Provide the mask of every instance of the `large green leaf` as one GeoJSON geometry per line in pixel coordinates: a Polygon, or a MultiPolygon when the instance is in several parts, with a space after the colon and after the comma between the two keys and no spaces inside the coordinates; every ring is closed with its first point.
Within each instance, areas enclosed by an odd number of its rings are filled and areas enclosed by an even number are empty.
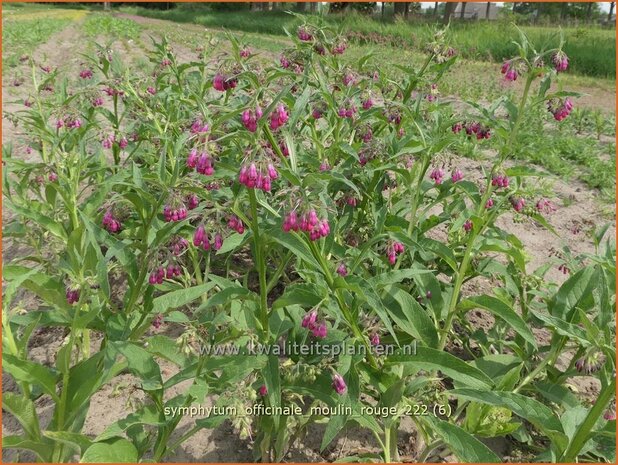
{"type": "Polygon", "coordinates": [[[500,458],[485,445],[473,436],[454,424],[429,417],[427,417],[434,430],[450,448],[455,455],[463,462],[472,463],[497,463],[501,462],[500,458]]]}
{"type": "Polygon", "coordinates": [[[56,392],[56,387],[57,375],[53,373],[50,369],[44,366],[28,360],[19,359],[12,355],[3,352],[3,362],[2,366],[5,371],[11,375],[18,381],[22,381],[31,384],[35,384],[41,387],[45,393],[49,394],[56,402],[60,401],[59,397],[56,392]]]}
{"type": "Polygon", "coordinates": [[[463,388],[449,391],[452,395],[469,400],[496,406],[507,408],[517,415],[527,420],[544,433],[553,441],[557,441],[560,447],[566,446],[566,439],[561,422],[554,414],[550,408],[535,399],[516,393],[502,391],[498,392],[474,389],[469,389],[463,388]]]}
{"type": "Polygon", "coordinates": [[[590,296],[593,288],[598,284],[597,273],[597,268],[591,266],[582,269],[576,273],[567,280],[562,285],[549,306],[551,315],[568,321],[570,314],[577,304],[583,299],[590,296]]]}
{"type": "Polygon", "coordinates": [[[28,436],[30,438],[37,439],[39,432],[39,424],[37,415],[34,404],[30,399],[10,392],[4,392],[2,399],[2,408],[4,409],[14,416],[19,422],[28,436]]]}
{"type": "Polygon", "coordinates": [[[320,265],[313,256],[307,244],[301,239],[299,234],[295,233],[286,233],[278,229],[271,231],[271,237],[285,248],[293,253],[298,258],[302,260],[307,264],[316,269],[320,269],[320,265]]]}
{"type": "Polygon", "coordinates": [[[10,449],[18,449],[31,451],[36,454],[42,462],[48,463],[52,462],[53,442],[45,437],[43,441],[37,441],[31,440],[23,436],[2,436],[2,446],[3,450],[10,449]]]}
{"type": "Polygon", "coordinates": [[[131,442],[122,438],[115,438],[105,442],[97,442],[93,444],[87,449],[81,458],[80,463],[135,463],[139,460],[137,450],[131,442]]]}
{"type": "Polygon", "coordinates": [[[385,301],[385,306],[390,315],[401,329],[415,338],[420,340],[429,347],[437,347],[438,343],[438,334],[432,320],[425,311],[411,295],[402,289],[393,286],[388,289],[389,296],[394,300],[389,301],[385,301]]]}
{"type": "Polygon", "coordinates": [[[449,353],[426,347],[417,347],[412,355],[397,355],[390,357],[387,361],[387,365],[403,364],[415,369],[431,371],[437,370],[456,381],[468,386],[478,388],[491,388],[494,384],[492,380],[480,370],[470,365],[449,353]]]}
{"type": "Polygon", "coordinates": [[[169,309],[181,307],[199,298],[215,286],[215,282],[209,282],[204,284],[167,293],[153,300],[153,313],[166,313],[169,309]]]}
{"type": "Polygon", "coordinates": [[[531,331],[528,326],[520,316],[513,310],[509,304],[493,296],[482,295],[468,298],[462,301],[457,305],[459,309],[466,311],[476,308],[481,308],[486,310],[506,322],[531,345],[536,348],[536,341],[531,331]]]}
{"type": "Polygon", "coordinates": [[[44,436],[62,444],[67,445],[82,454],[93,444],[91,440],[86,436],[82,434],[63,431],[44,431],[43,434],[44,436]]]}

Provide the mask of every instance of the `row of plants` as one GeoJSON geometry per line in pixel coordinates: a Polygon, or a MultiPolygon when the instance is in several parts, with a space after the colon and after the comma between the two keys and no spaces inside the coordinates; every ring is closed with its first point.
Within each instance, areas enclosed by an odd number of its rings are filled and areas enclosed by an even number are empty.
{"type": "Polygon", "coordinates": [[[325,449],[349,423],[372,432],[380,453],[357,453],[350,461],[399,461],[398,438],[403,417],[410,416],[424,446],[416,460],[429,461],[450,451],[461,461],[498,462],[502,460],[481,439],[506,435],[540,461],[615,460],[615,248],[601,227],[595,234],[597,253],[574,255],[565,248],[540,269],[529,270],[520,238],[495,224],[502,215],[514,215],[515,230],[530,221],[552,230],[544,216],[554,208],[538,189],[544,175],[529,166],[505,167],[514,154],[521,126],[538,107],[550,112],[559,126],[573,108],[572,92],[549,93],[550,85],[569,64],[560,43],[537,51],[522,32],[517,54],[503,65],[504,78],[526,82],[518,98],[501,97],[486,108],[471,101],[469,114],[459,117],[439,96],[439,82],[458,57],[443,31],[436,32],[420,68],[400,67],[406,77],[394,81],[365,56],[353,67],[341,64],[349,44],[322,20],[299,17],[302,23],[275,64],[260,66],[250,47],[231,36],[229,53],[205,47],[197,61],[179,62],[167,41],[156,42],[150,58],[154,74],[128,73],[122,54],[105,46],[85,59],[78,76],[67,76],[32,62],[33,92],[12,119],[28,137],[28,151],[39,159],[27,162],[9,146],[3,146],[3,205],[15,215],[4,227],[4,236],[29,251],[4,266],[3,369],[16,381],[16,390],[3,393],[3,407],[21,423],[23,433],[3,436],[3,447],[30,451],[39,461],[163,461],[196,432],[229,420],[241,437],[252,441],[255,461],[283,461],[291,445],[316,423],[326,423],[320,448],[325,449]],[[132,373],[148,400],[94,438],[82,433],[92,397],[122,373],[132,373]],[[490,141],[499,147],[494,163],[479,182],[456,166],[448,170],[449,148],[462,143],[482,146],[490,141]],[[32,333],[52,327],[63,328],[65,336],[52,367],[35,361],[28,352],[32,333]],[[196,420],[190,429],[174,434],[182,417],[171,413],[203,403],[207,396],[227,413],[196,420]],[[598,399],[590,406],[567,389],[571,378],[586,375],[598,379],[598,399]],[[282,343],[313,347],[313,353],[253,353],[251,346],[274,347],[282,343]],[[472,328],[466,314],[479,308],[496,318],[490,331],[472,328]],[[54,402],[53,419],[45,425],[36,406],[42,396],[54,402]],[[492,282],[488,293],[473,295],[464,292],[470,282],[492,282]],[[312,406],[347,407],[344,414],[308,414],[312,406]],[[19,303],[25,292],[36,295],[40,306],[24,311],[19,303]],[[553,266],[568,276],[560,286],[544,279],[553,266]],[[241,412],[255,404],[271,409],[268,415],[246,416],[241,412]],[[160,359],[177,367],[171,376],[162,375],[160,359]],[[353,349],[334,355],[325,348],[344,345],[353,349]],[[534,334],[542,330],[551,335],[548,343],[541,343],[534,334]],[[168,393],[189,379],[189,387],[175,396],[168,393]],[[165,328],[183,327],[181,337],[167,335],[165,328]],[[206,348],[221,346],[238,350],[214,354],[206,348]],[[371,408],[389,410],[389,416],[370,415],[371,408]],[[300,415],[281,414],[283,408],[294,408],[300,415]],[[430,406],[424,414],[413,406],[430,406]]]}

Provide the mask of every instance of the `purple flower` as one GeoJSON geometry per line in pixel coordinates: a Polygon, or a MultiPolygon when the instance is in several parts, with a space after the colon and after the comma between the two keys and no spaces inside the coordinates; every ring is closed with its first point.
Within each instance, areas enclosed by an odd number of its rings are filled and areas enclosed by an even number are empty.
{"type": "Polygon", "coordinates": [[[516,80],[518,76],[518,72],[513,65],[513,61],[507,61],[505,62],[504,62],[501,69],[501,73],[504,74],[506,80],[509,81],[514,81],[516,80]]]}
{"type": "Polygon", "coordinates": [[[341,395],[345,393],[347,389],[347,386],[343,378],[340,374],[336,373],[333,375],[332,382],[332,386],[339,395],[341,395]]]}
{"type": "Polygon", "coordinates": [[[316,310],[312,310],[304,316],[301,325],[304,328],[310,329],[314,327],[316,323],[317,319],[317,312],[316,310]]]}
{"type": "Polygon", "coordinates": [[[434,180],[434,181],[436,185],[440,185],[441,184],[443,180],[444,172],[441,168],[434,168],[430,174],[430,179],[434,180]]]}
{"type": "Polygon", "coordinates": [[[343,263],[341,263],[338,267],[336,271],[340,276],[344,277],[348,275],[348,271],[346,265],[343,263]]]}
{"type": "Polygon", "coordinates": [[[69,305],[71,305],[78,302],[80,297],[80,293],[79,289],[66,288],[66,299],[69,305]]]}
{"type": "Polygon", "coordinates": [[[311,329],[313,336],[317,338],[324,339],[327,335],[327,327],[325,323],[321,322],[320,324],[316,325],[315,325],[313,329],[311,329]]]}
{"type": "Polygon", "coordinates": [[[552,61],[554,68],[557,72],[565,72],[568,67],[569,62],[568,57],[563,51],[559,51],[552,56],[552,61]]]}
{"type": "Polygon", "coordinates": [[[279,104],[276,109],[276,110],[271,113],[270,118],[270,127],[273,131],[284,125],[288,120],[289,116],[285,107],[283,104],[279,104]]]}

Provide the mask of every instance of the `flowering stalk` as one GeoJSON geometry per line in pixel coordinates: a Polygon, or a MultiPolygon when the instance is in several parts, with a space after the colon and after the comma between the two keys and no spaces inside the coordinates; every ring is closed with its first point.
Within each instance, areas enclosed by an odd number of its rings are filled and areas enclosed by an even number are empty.
{"type": "MultiPolygon", "coordinates": [[[[484,222],[477,230],[473,229],[470,233],[462,261],[456,275],[455,285],[452,293],[444,326],[441,332],[438,350],[443,350],[446,344],[454,318],[461,288],[471,260],[471,255],[473,246],[476,239],[482,232],[488,223],[484,222]]],[[[488,200],[492,193],[492,188],[491,181],[496,170],[511,152],[517,134],[528,97],[529,92],[534,76],[533,72],[529,72],[524,89],[517,114],[510,136],[498,162],[493,167],[491,173],[488,177],[485,191],[477,208],[477,216],[484,218],[483,211],[488,200]]]]}
{"type": "Polygon", "coordinates": [[[262,245],[260,239],[257,205],[256,195],[254,189],[248,189],[251,210],[252,216],[250,225],[254,240],[255,257],[256,265],[259,277],[260,291],[260,320],[266,339],[268,338],[268,313],[267,294],[268,290],[266,278],[266,266],[264,258],[262,245]]]}
{"type": "Polygon", "coordinates": [[[365,346],[368,359],[372,367],[377,368],[377,364],[370,345],[367,339],[357,324],[357,319],[354,318],[350,312],[341,293],[341,289],[334,286],[334,278],[327,262],[314,241],[309,240],[308,244],[314,256],[320,265],[325,278],[329,287],[334,293],[334,295],[339,307],[343,314],[346,321],[352,330],[354,334],[365,346]]]}

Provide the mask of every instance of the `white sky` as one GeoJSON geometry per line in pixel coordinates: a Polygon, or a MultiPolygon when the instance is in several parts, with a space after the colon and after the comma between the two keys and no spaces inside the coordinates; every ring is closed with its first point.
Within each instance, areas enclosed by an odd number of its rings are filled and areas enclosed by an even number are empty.
{"type": "MultiPolygon", "coordinates": [[[[610,4],[609,2],[599,2],[602,11],[609,12],[610,4]]],[[[434,2],[421,2],[422,8],[434,8],[434,2]]],[[[495,2],[498,6],[502,6],[504,2],[495,2]]]]}

